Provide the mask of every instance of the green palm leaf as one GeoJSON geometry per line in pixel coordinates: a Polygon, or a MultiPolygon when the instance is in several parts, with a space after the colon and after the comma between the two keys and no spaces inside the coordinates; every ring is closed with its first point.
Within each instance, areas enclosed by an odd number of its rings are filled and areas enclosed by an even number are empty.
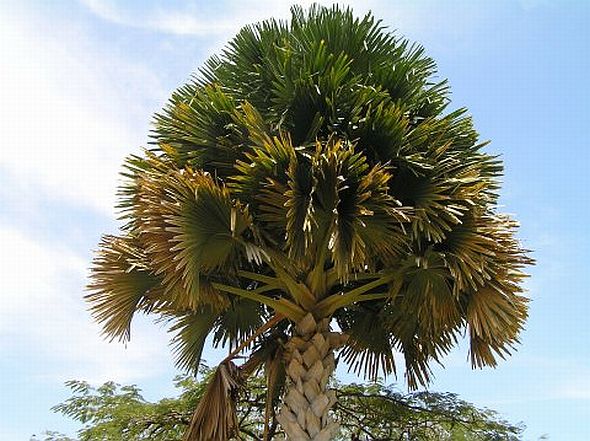
{"type": "Polygon", "coordinates": [[[349,337],[339,356],[348,365],[350,370],[357,374],[376,381],[380,373],[387,375],[396,373],[395,357],[393,351],[393,335],[387,327],[380,313],[383,307],[383,302],[366,302],[361,305],[337,312],[336,319],[339,326],[349,337]]]}
{"type": "Polygon", "coordinates": [[[181,369],[189,371],[196,372],[200,364],[201,357],[207,336],[211,332],[218,315],[218,311],[208,306],[204,306],[193,312],[176,315],[164,316],[165,319],[170,320],[172,324],[169,330],[174,336],[171,341],[172,348],[177,366],[181,369]]]}
{"type": "Polygon", "coordinates": [[[213,345],[229,346],[231,350],[250,337],[268,318],[265,308],[259,303],[251,300],[238,298],[232,300],[230,304],[217,318],[213,335],[213,345]]]}
{"type": "MultiPolygon", "coordinates": [[[[149,258],[151,266],[157,274],[163,276],[163,284],[168,291],[183,291],[196,304],[207,300],[200,297],[199,283],[201,274],[209,274],[219,271],[229,271],[236,266],[236,260],[246,258],[243,242],[243,236],[250,222],[247,209],[232,200],[228,191],[224,186],[218,185],[210,175],[187,168],[180,170],[174,168],[166,174],[157,171],[143,174],[138,179],[139,195],[135,210],[141,233],[139,237],[149,258]]],[[[152,161],[159,161],[156,157],[152,161]]]]}

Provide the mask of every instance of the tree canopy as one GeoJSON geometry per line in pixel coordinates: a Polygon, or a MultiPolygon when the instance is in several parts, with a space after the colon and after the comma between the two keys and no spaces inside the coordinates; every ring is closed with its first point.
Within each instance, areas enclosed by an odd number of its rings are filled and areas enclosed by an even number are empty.
{"type": "MultiPolygon", "coordinates": [[[[335,381],[330,386],[336,389],[339,400],[333,411],[342,424],[336,440],[341,441],[357,440],[362,441],[409,439],[415,441],[517,441],[525,427],[521,424],[512,424],[502,419],[492,410],[479,408],[459,398],[456,394],[428,392],[403,393],[381,382],[362,384],[345,384],[335,381]]],[[[141,390],[134,386],[122,386],[109,381],[96,389],[86,382],[73,381],[66,383],[72,393],[71,397],[52,409],[83,424],[75,440],[55,432],[49,432],[32,440],[45,441],[180,441],[191,420],[193,410],[206,393],[208,382],[213,373],[209,368],[202,368],[199,380],[192,377],[178,377],[174,383],[179,391],[178,397],[162,399],[156,402],[149,402],[142,397],[141,390]]],[[[243,440],[252,441],[262,440],[265,405],[265,380],[261,377],[252,377],[238,399],[239,434],[243,440]]],[[[280,440],[284,436],[275,418],[272,420],[270,440],[280,440]]]]}
{"type": "Polygon", "coordinates": [[[358,19],[349,8],[313,6],[307,10],[294,6],[290,21],[270,20],[244,27],[218,56],[212,56],[191,80],[174,92],[168,104],[155,116],[151,147],[126,161],[119,206],[124,224],[119,236],[105,235],[93,265],[88,302],[108,337],[128,340],[133,316],[136,312],[152,314],[169,323],[178,367],[195,371],[208,335],[231,352],[214,377],[207,405],[196,411],[191,429],[192,439],[225,439],[237,430],[232,397],[246,376],[265,368],[270,403],[281,401],[280,423],[293,440],[327,440],[337,429],[328,412],[338,398],[326,388],[335,367],[335,354],[355,372],[371,379],[398,372],[400,364],[395,354],[402,353],[406,381],[412,390],[431,381],[431,363],[442,361],[464,332],[468,336],[473,367],[494,366],[513,351],[528,315],[527,300],[523,293],[524,266],[533,263],[515,237],[516,221],[496,210],[502,162],[488,153],[465,109],[450,110],[447,81],[436,78],[436,65],[420,46],[390,32],[370,14],[358,19]],[[230,362],[240,350],[250,354],[243,368],[230,362]]]}

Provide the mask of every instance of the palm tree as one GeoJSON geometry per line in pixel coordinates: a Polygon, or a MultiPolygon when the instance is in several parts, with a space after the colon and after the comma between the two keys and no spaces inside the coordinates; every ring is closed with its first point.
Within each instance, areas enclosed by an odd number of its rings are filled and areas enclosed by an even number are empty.
{"type": "MultiPolygon", "coordinates": [[[[466,110],[448,111],[448,82],[435,80],[436,66],[422,48],[386,31],[370,13],[360,20],[349,9],[313,7],[306,11],[294,6],[290,22],[270,20],[243,28],[219,56],[212,57],[188,83],[177,90],[161,113],[156,115],[152,147],[126,161],[119,206],[124,221],[121,236],[105,236],[93,265],[89,299],[93,313],[109,338],[129,339],[132,318],[136,312],[151,313],[171,324],[172,342],[179,368],[197,369],[207,336],[216,345],[228,345],[231,355],[223,361],[194,417],[187,440],[226,440],[235,430],[235,399],[245,376],[263,371],[268,383],[267,417],[276,417],[289,440],[330,440],[338,429],[329,412],[336,396],[327,386],[335,368],[335,354],[355,372],[370,378],[396,373],[397,352],[403,354],[405,376],[411,389],[431,380],[431,362],[440,362],[465,331],[470,343],[470,356],[473,367],[493,366],[513,350],[527,316],[527,299],[522,293],[523,267],[532,262],[515,238],[516,222],[496,211],[502,162],[485,152],[466,110]],[[231,361],[243,353],[247,360],[239,367],[231,361]]],[[[276,428],[267,426],[265,436],[268,440],[276,428]]]]}

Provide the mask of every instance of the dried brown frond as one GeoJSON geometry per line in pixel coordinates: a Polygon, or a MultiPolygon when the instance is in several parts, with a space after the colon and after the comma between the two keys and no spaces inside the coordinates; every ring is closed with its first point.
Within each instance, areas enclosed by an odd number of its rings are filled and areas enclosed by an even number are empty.
{"type": "Polygon", "coordinates": [[[226,441],[237,434],[238,426],[236,407],[237,395],[242,384],[242,381],[239,368],[231,361],[227,361],[218,366],[212,378],[206,391],[193,415],[190,425],[184,437],[184,441],[226,441]]]}

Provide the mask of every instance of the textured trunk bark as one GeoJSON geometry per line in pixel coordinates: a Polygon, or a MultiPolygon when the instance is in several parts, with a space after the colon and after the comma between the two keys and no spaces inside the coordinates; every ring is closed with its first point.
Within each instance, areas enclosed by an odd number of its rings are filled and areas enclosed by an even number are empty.
{"type": "Polygon", "coordinates": [[[338,424],[332,420],[329,414],[329,410],[336,401],[335,392],[327,389],[328,382],[335,368],[334,350],[344,342],[344,335],[329,331],[329,319],[317,320],[309,313],[305,318],[300,321],[295,328],[295,334],[286,344],[286,369],[288,377],[288,389],[278,419],[289,440],[294,441],[328,441],[333,438],[338,428],[338,424]]]}

